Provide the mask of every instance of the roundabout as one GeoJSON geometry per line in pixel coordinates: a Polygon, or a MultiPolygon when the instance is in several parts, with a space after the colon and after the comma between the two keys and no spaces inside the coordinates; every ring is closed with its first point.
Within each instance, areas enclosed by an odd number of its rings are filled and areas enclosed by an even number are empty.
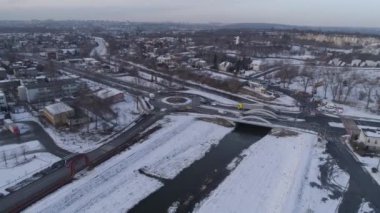
{"type": "Polygon", "coordinates": [[[166,97],[161,100],[164,103],[169,105],[178,106],[182,106],[187,105],[192,103],[192,99],[188,98],[189,97],[179,96],[168,96],[170,97],[166,97]]]}

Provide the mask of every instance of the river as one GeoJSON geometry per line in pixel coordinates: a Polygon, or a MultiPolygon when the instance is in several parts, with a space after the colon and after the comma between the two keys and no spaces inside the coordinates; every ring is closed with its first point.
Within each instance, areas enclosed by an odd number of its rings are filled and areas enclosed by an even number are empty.
{"type": "Polygon", "coordinates": [[[195,205],[201,201],[213,190],[228,176],[230,172],[226,167],[246,149],[266,135],[271,130],[267,128],[240,124],[230,133],[223,138],[218,145],[214,147],[201,159],[195,162],[189,167],[185,169],[178,175],[174,179],[165,181],[164,186],[143,200],[130,210],[130,212],[140,212],[144,213],[149,212],[167,212],[170,207],[175,206],[177,212],[189,212],[193,210],[195,205]]]}

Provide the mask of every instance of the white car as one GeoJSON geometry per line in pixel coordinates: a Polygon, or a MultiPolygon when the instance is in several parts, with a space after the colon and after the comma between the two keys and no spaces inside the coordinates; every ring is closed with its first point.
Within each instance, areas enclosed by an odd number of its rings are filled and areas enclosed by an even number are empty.
{"type": "Polygon", "coordinates": [[[220,114],[224,114],[222,115],[226,114],[226,111],[219,109],[218,112],[220,114]]]}

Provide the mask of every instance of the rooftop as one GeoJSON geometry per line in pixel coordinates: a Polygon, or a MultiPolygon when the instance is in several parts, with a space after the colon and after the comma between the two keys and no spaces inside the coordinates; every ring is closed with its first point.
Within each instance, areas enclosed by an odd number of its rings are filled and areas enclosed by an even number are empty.
{"type": "Polygon", "coordinates": [[[114,96],[124,92],[121,91],[113,88],[106,88],[108,89],[103,89],[96,92],[95,91],[95,96],[96,96],[101,99],[107,99],[114,96]]]}
{"type": "Polygon", "coordinates": [[[364,134],[368,137],[376,138],[380,138],[380,129],[363,129],[364,134]]]}
{"type": "Polygon", "coordinates": [[[61,102],[59,103],[58,103],[46,106],[45,109],[47,111],[51,114],[53,115],[57,115],[59,114],[68,112],[73,111],[73,108],[72,108],[66,104],[61,102]]]}
{"type": "Polygon", "coordinates": [[[25,81],[23,82],[25,87],[29,89],[42,88],[49,87],[53,87],[59,85],[70,85],[79,84],[79,82],[74,78],[71,78],[67,79],[61,79],[51,82],[32,81],[25,81]]]}

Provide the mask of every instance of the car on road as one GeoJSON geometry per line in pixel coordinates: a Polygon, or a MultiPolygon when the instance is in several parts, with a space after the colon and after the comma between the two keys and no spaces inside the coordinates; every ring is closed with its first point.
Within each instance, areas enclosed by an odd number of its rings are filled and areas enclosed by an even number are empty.
{"type": "Polygon", "coordinates": [[[223,115],[227,114],[226,111],[225,111],[221,109],[220,110],[219,108],[218,113],[223,115]]]}

